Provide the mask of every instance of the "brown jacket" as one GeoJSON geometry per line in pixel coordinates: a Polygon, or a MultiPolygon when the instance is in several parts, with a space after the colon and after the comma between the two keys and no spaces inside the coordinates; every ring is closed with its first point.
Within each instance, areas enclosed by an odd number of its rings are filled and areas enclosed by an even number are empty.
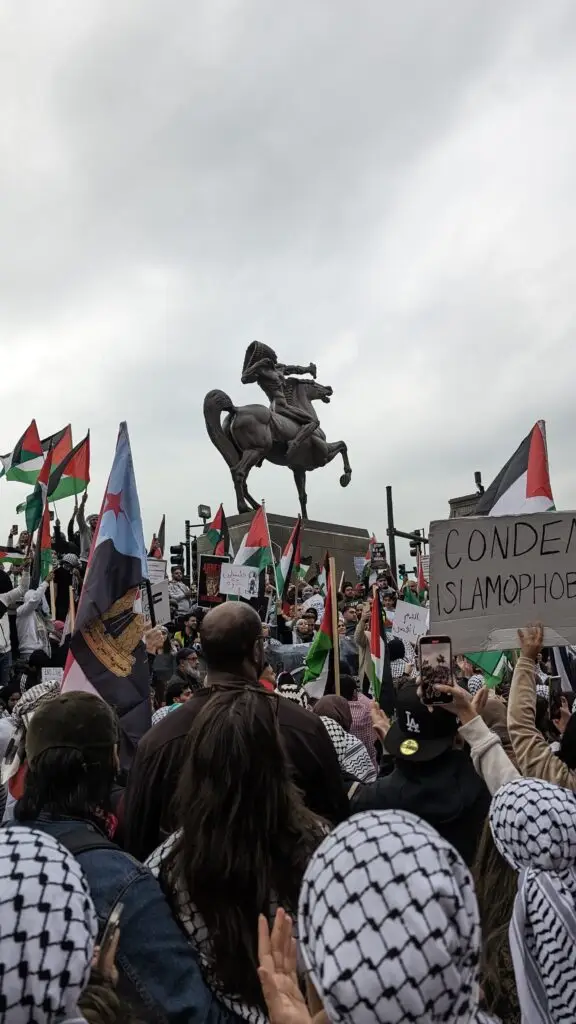
{"type": "Polygon", "coordinates": [[[531,659],[521,656],[518,660],[514,672],[508,703],[508,729],[518,766],[523,776],[542,779],[576,792],[576,774],[565,765],[551,750],[547,742],[535,726],[536,699],[535,680],[535,664],[531,659]]]}
{"type": "MultiPolygon", "coordinates": [[[[168,715],[149,730],[140,741],[129,775],[125,798],[125,827],[124,840],[126,850],[140,860],[145,860],[162,841],[176,829],[178,823],[174,819],[172,805],[185,752],[187,737],[193,721],[210,695],[209,690],[205,688],[197,692],[178,710],[168,715]]],[[[349,814],[348,802],[334,747],[320,718],[283,697],[270,695],[272,699],[278,699],[278,723],[294,779],[310,809],[335,825],[349,814]]],[[[239,682],[237,678],[212,673],[213,683],[239,682]]]]}

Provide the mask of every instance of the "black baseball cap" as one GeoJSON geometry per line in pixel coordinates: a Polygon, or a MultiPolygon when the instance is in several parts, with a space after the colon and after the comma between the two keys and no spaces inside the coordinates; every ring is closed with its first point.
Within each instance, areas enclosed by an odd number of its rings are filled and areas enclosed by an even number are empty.
{"type": "Polygon", "coordinates": [[[451,748],[459,725],[457,717],[439,706],[428,707],[419,699],[417,684],[407,684],[401,688],[397,695],[396,718],[386,736],[385,743],[386,751],[394,757],[406,761],[423,762],[432,760],[451,748]]]}

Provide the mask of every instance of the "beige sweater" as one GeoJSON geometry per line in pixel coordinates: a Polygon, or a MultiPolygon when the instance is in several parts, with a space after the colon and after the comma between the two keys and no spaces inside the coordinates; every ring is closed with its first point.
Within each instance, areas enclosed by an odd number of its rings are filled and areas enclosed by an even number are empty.
{"type": "Polygon", "coordinates": [[[468,723],[459,727],[459,734],[469,745],[474,768],[485,782],[490,794],[494,795],[501,786],[520,777],[520,774],[509,758],[502,746],[499,738],[478,715],[468,723]]]}
{"type": "Polygon", "coordinates": [[[514,672],[508,703],[508,730],[518,764],[523,776],[542,779],[576,792],[576,773],[569,769],[551,750],[547,742],[535,726],[536,695],[535,684],[535,663],[522,655],[518,660],[514,672]]]}

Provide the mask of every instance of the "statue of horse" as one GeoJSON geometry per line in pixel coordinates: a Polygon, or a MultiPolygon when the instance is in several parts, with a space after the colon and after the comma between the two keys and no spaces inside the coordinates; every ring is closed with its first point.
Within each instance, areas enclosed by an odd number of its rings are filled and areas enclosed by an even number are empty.
{"type": "MultiPolygon", "coordinates": [[[[255,404],[235,407],[227,394],[220,390],[211,390],[204,399],[204,417],[209,437],[229,466],[236,493],[238,513],[243,513],[259,506],[247,489],[247,478],[252,468],[259,466],[266,460],[280,466],[287,466],[293,471],[303,519],[307,518],[306,472],[327,466],[338,454],[342,455],[344,471],[339,482],[344,487],[350,483],[352,471],[348,458],[347,446],[344,441],[329,443],[319,425],[312,435],[289,454],[288,446],[301,429],[299,424],[263,405],[255,404]],[[228,414],[222,425],[221,420],[222,412],[228,414]]],[[[314,380],[300,380],[290,376],[286,382],[286,394],[291,404],[312,412],[312,401],[330,402],[333,388],[320,385],[314,380]]]]}

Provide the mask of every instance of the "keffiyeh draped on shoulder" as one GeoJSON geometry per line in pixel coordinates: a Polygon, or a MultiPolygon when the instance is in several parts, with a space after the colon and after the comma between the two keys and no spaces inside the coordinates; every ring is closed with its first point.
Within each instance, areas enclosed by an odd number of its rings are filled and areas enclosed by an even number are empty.
{"type": "Polygon", "coordinates": [[[80,1018],[78,1001],[88,981],[97,930],[97,919],[85,877],[77,860],[52,837],[42,832],[19,826],[0,828],[0,1024],[54,1024],[80,1018]]]}

